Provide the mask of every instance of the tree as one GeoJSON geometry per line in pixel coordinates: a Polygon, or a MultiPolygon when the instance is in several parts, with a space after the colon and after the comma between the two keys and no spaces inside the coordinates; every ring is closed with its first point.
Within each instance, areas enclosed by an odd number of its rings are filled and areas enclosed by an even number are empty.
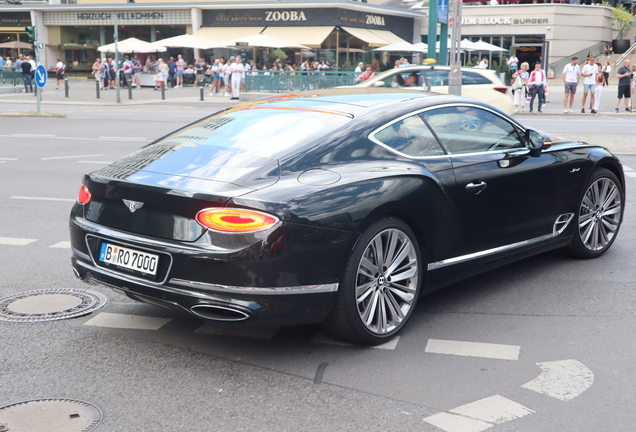
{"type": "Polygon", "coordinates": [[[604,0],[603,0],[601,5],[607,7],[613,11],[613,17],[612,21],[616,26],[619,32],[616,39],[622,39],[625,35],[627,31],[631,28],[631,24],[634,18],[628,9],[624,5],[620,5],[616,7],[613,6],[604,0]]]}

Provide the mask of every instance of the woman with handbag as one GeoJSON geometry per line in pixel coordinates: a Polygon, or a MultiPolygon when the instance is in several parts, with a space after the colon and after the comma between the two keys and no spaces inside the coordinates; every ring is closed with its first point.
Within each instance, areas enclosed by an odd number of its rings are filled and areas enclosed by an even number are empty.
{"type": "Polygon", "coordinates": [[[515,113],[519,112],[519,106],[521,106],[521,110],[523,113],[526,99],[526,87],[523,83],[522,79],[516,72],[512,76],[513,81],[512,85],[512,89],[514,93],[514,99],[515,113]]]}

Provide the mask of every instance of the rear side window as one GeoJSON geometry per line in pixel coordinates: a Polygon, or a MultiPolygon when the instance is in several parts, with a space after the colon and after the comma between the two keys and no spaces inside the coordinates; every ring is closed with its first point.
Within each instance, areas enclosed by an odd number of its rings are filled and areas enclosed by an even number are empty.
{"type": "Polygon", "coordinates": [[[373,140],[382,144],[405,155],[415,157],[420,157],[441,155],[445,154],[439,143],[426,124],[419,115],[413,115],[390,125],[379,131],[372,136],[373,140]]]}
{"type": "Polygon", "coordinates": [[[486,77],[475,72],[466,71],[462,71],[462,84],[465,85],[489,84],[493,83],[486,77]]]}
{"type": "Polygon", "coordinates": [[[504,149],[520,148],[524,146],[515,127],[505,119],[489,111],[474,107],[457,106],[435,109],[424,112],[423,116],[438,136],[443,144],[451,154],[496,151],[500,151],[504,149]]]}

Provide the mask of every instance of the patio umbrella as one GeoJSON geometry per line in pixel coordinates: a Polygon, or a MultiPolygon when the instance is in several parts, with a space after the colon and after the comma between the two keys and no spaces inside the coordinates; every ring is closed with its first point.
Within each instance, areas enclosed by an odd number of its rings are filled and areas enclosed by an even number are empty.
{"type": "MultiPolygon", "coordinates": [[[[502,48],[483,41],[480,41],[476,42],[471,42],[472,46],[472,50],[477,51],[500,52],[509,51],[507,50],[502,48]]],[[[465,41],[467,40],[462,40],[462,44],[465,41]]]]}
{"type": "Polygon", "coordinates": [[[223,42],[225,46],[229,47],[232,46],[237,46],[237,43],[245,44],[252,47],[275,48],[305,48],[309,49],[309,47],[284,39],[266,35],[264,34],[257,34],[255,35],[242,37],[223,42]]]}
{"type": "Polygon", "coordinates": [[[182,35],[164,39],[153,43],[153,45],[174,48],[176,47],[181,48],[209,49],[214,48],[226,48],[225,44],[209,39],[188,34],[182,35]]]}
{"type": "Polygon", "coordinates": [[[398,52],[426,52],[428,48],[423,48],[423,47],[408,43],[408,42],[403,41],[392,44],[378,48],[373,49],[373,51],[398,52]]]}
{"type": "MultiPolygon", "coordinates": [[[[118,42],[117,50],[121,53],[132,53],[130,52],[139,53],[162,52],[167,51],[167,48],[132,37],[118,42]]],[[[104,45],[97,48],[101,52],[115,52],[115,43],[104,45]]]]}
{"type": "Polygon", "coordinates": [[[16,41],[9,41],[11,42],[0,43],[0,48],[19,49],[31,49],[33,45],[24,42],[16,41]]]}
{"type": "MultiPolygon", "coordinates": [[[[473,43],[465,39],[461,41],[460,45],[460,49],[463,51],[473,51],[474,49],[473,47],[472,49],[473,43]]],[[[421,42],[420,42],[413,45],[414,47],[421,48],[426,54],[428,51],[428,44],[421,42]]],[[[437,46],[437,52],[439,52],[439,43],[437,46]]],[[[447,46],[450,47],[450,38],[447,46]]]]}

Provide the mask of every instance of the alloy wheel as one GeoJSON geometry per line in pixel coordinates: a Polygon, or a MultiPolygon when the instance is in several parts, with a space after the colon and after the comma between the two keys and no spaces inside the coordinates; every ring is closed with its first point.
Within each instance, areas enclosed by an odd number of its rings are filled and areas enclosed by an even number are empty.
{"type": "Polygon", "coordinates": [[[370,241],[361,257],[356,276],[355,293],[357,308],[361,321],[368,331],[381,335],[389,333],[398,328],[408,315],[415,301],[418,277],[418,262],[416,250],[408,236],[401,230],[392,228],[380,232],[370,241]]]}
{"type": "Polygon", "coordinates": [[[610,245],[619,227],[622,213],[621,195],[620,190],[612,179],[605,177],[601,177],[592,183],[587,190],[581,203],[578,220],[579,234],[582,244],[589,250],[595,252],[601,251],[610,245]]]}

